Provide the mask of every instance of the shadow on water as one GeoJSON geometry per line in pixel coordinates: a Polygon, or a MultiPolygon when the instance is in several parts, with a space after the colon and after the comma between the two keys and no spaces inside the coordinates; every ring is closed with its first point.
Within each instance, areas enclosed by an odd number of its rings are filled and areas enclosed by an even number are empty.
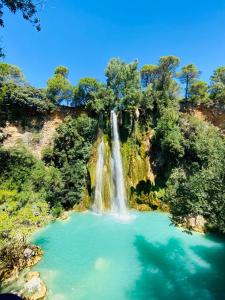
{"type": "Polygon", "coordinates": [[[128,299],[136,300],[161,299],[176,299],[180,300],[191,299],[224,299],[225,277],[225,248],[223,243],[213,245],[212,247],[202,246],[194,246],[187,248],[183,246],[181,241],[175,238],[171,238],[166,244],[156,243],[151,243],[142,236],[136,235],[134,245],[138,253],[138,258],[140,265],[140,274],[133,287],[128,292],[128,299]]]}
{"type": "Polygon", "coordinates": [[[42,249],[47,250],[47,245],[49,244],[49,240],[46,238],[40,236],[36,238],[35,237],[34,244],[35,244],[41,247],[42,249]]]}

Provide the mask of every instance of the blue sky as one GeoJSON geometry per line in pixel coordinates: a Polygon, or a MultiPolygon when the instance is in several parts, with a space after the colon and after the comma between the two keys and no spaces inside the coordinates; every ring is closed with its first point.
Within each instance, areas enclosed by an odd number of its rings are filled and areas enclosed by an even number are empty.
{"type": "Polygon", "coordinates": [[[47,80],[52,74],[55,67],[59,65],[64,65],[70,68],[70,79],[74,85],[82,77],[94,77],[104,81],[104,70],[109,59],[113,57],[120,57],[128,62],[134,59],[138,59],[141,65],[148,63],[156,63],[161,55],[176,55],[180,57],[183,65],[193,61],[202,72],[202,78],[208,81],[212,72],[217,66],[225,65],[225,0],[191,0],[187,1],[177,0],[154,0],[131,1],[125,0],[110,0],[106,1],[100,0],[47,0],[39,13],[42,28],[41,32],[36,32],[29,22],[24,21],[20,14],[14,15],[5,11],[5,28],[1,29],[1,40],[6,53],[5,61],[20,66],[29,82],[39,87],[45,86],[47,80]]]}

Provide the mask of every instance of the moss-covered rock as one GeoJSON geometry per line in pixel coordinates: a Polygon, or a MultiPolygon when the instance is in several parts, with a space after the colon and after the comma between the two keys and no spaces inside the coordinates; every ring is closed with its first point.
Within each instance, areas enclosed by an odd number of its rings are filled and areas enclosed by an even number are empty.
{"type": "MultiPolygon", "coordinates": [[[[121,144],[121,150],[123,162],[123,168],[125,180],[127,199],[129,207],[137,209],[141,211],[158,210],[168,211],[169,209],[160,199],[160,195],[161,191],[156,191],[155,186],[155,178],[151,164],[151,145],[152,131],[150,130],[143,132],[137,126],[134,136],[129,137],[123,142],[121,144]]],[[[111,175],[111,141],[109,136],[105,134],[106,135],[99,136],[93,145],[90,158],[87,166],[88,174],[87,186],[83,196],[83,200],[76,209],[81,210],[88,209],[93,205],[96,181],[96,168],[98,157],[98,146],[103,137],[105,147],[103,177],[103,209],[107,211],[110,209],[111,189],[111,184],[112,180],[111,175]]]]}
{"type": "Polygon", "coordinates": [[[100,143],[103,137],[105,150],[104,157],[103,180],[103,208],[104,210],[108,210],[110,209],[111,187],[111,151],[109,139],[108,135],[103,135],[98,138],[93,145],[91,152],[91,155],[88,164],[87,163],[88,175],[87,186],[83,197],[82,206],[89,208],[92,206],[94,200],[94,196],[96,183],[96,168],[98,157],[98,151],[97,151],[99,143],[100,143]]]}
{"type": "Polygon", "coordinates": [[[151,166],[151,161],[150,144],[152,133],[150,130],[143,133],[137,128],[134,136],[128,138],[127,141],[122,144],[122,152],[124,172],[128,202],[129,206],[135,207],[135,199],[134,195],[137,193],[139,194],[143,192],[146,193],[150,192],[152,184],[154,186],[154,175],[151,166]]]}

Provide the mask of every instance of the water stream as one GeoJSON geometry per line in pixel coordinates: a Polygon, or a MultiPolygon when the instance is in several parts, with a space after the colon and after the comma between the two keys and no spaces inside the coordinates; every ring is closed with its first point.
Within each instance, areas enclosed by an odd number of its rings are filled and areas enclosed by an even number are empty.
{"type": "Polygon", "coordinates": [[[111,196],[112,194],[111,204],[112,212],[117,214],[121,216],[126,215],[127,215],[126,199],[125,186],[123,173],[122,156],[121,158],[120,142],[118,128],[118,123],[117,116],[115,112],[116,111],[111,111],[111,115],[112,137],[112,156],[111,160],[112,168],[112,189],[111,196]]]}

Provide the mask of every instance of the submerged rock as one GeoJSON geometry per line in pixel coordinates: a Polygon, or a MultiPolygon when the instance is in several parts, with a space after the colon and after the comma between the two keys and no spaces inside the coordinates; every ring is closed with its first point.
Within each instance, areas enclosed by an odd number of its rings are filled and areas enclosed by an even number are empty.
{"type": "Polygon", "coordinates": [[[29,272],[27,276],[27,281],[24,286],[24,290],[22,292],[24,299],[29,300],[35,300],[42,299],[45,297],[47,290],[45,285],[41,279],[40,276],[39,272],[29,272]]]}

